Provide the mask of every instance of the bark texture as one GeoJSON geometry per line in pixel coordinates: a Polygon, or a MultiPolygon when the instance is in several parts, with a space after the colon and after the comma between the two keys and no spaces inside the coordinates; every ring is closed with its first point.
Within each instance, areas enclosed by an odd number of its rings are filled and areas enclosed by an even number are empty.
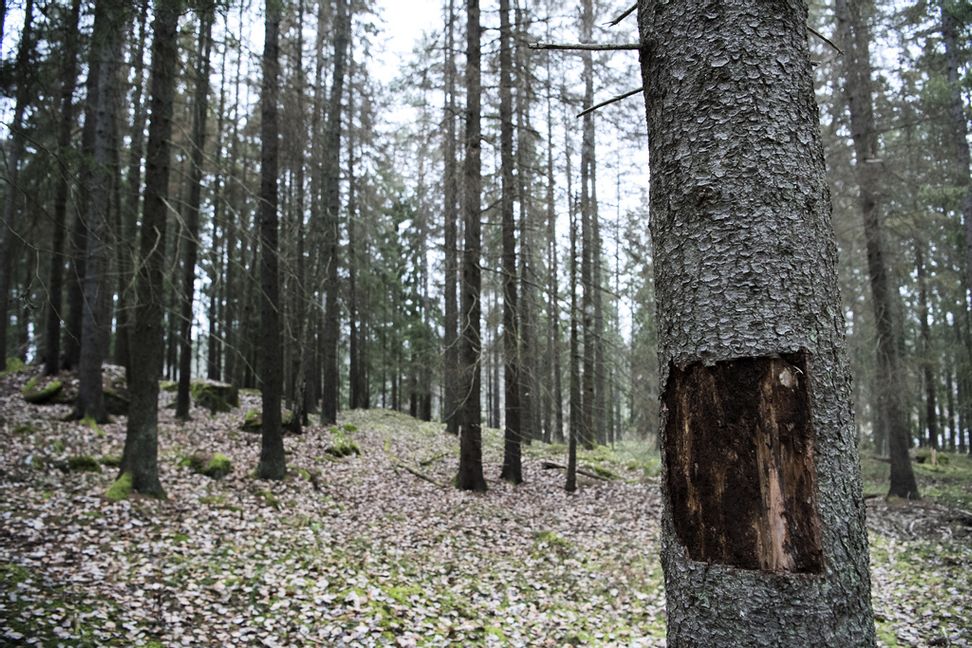
{"type": "MultiPolygon", "coordinates": [[[[651,162],[651,207],[660,355],[665,396],[660,418],[664,463],[663,564],[666,582],[669,646],[873,646],[875,640],[870,600],[867,543],[836,270],[836,252],[806,37],[807,6],[801,0],[782,0],[769,7],[755,0],[662,3],[642,0],[638,7],[651,162]],[[805,358],[807,368],[789,374],[806,382],[812,442],[796,452],[797,458],[815,472],[821,565],[818,573],[797,573],[771,561],[754,570],[714,556],[698,561],[677,533],[681,520],[669,480],[678,465],[669,458],[675,438],[669,426],[679,424],[690,434],[722,429],[709,440],[708,454],[728,453],[739,440],[731,427],[721,428],[711,412],[705,422],[681,415],[672,404],[685,372],[716,373],[720,363],[744,362],[771,366],[791,353],[805,358]]],[[[699,489],[711,488],[696,478],[713,468],[701,461],[685,477],[699,489]]],[[[797,491],[783,471],[776,472],[783,498],[797,491]]],[[[741,388],[748,382],[738,375],[714,391],[724,399],[732,385],[741,388]]],[[[751,407],[773,404],[771,395],[753,390],[751,407]]],[[[728,515],[716,524],[726,532],[743,521],[728,515]]],[[[731,495],[711,502],[716,508],[740,505],[731,495]]],[[[753,492],[745,506],[760,510],[762,495],[753,492]]],[[[806,542],[782,529],[782,542],[806,542]]]]}

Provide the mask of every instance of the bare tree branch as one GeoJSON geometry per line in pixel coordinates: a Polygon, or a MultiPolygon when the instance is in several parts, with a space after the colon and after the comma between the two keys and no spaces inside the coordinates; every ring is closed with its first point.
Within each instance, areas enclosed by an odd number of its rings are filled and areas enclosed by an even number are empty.
{"type": "Polygon", "coordinates": [[[547,43],[537,42],[529,45],[529,49],[540,50],[567,50],[600,51],[639,50],[641,45],[637,43],[622,43],[612,44],[590,43],[547,43]]]}
{"type": "Polygon", "coordinates": [[[623,100],[630,97],[643,92],[644,88],[640,86],[639,88],[611,98],[588,108],[577,114],[578,118],[582,117],[603,107],[623,100]]]}

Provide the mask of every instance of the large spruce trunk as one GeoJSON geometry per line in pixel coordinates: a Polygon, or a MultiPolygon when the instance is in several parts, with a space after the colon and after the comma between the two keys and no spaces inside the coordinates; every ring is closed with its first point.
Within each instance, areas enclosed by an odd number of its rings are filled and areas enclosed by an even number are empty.
{"type": "Polygon", "coordinates": [[[769,5],[751,0],[660,3],[642,0],[638,8],[651,162],[651,214],[663,396],[660,420],[664,467],[663,562],[666,584],[669,646],[873,646],[875,641],[869,589],[867,542],[836,269],[836,252],[806,37],[807,9],[803,0],[783,0],[769,5]]]}

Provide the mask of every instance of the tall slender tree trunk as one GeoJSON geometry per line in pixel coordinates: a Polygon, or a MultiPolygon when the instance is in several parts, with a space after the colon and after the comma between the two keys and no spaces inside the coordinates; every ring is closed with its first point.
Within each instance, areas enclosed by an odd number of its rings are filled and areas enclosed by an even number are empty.
{"type": "Polygon", "coordinates": [[[25,146],[24,125],[24,116],[30,97],[29,77],[33,47],[33,0],[27,0],[24,9],[25,18],[15,65],[16,96],[12,119],[9,126],[10,140],[6,163],[7,170],[6,187],[3,210],[3,220],[0,224],[0,358],[6,358],[7,348],[7,332],[9,324],[10,304],[9,296],[12,283],[13,261],[19,204],[24,193],[19,184],[19,169],[25,146]]]}
{"type": "Polygon", "coordinates": [[[111,219],[109,214],[116,152],[112,149],[114,137],[116,96],[126,17],[125,2],[96,2],[94,26],[92,34],[92,60],[95,65],[89,73],[98,75],[96,96],[88,98],[85,121],[93,121],[94,148],[89,170],[87,188],[90,193],[86,212],[87,234],[83,288],[81,345],[78,370],[79,390],[74,412],[76,418],[90,417],[101,423],[107,420],[102,383],[102,365],[107,353],[108,332],[110,328],[109,285],[111,219]]]}
{"type": "Polygon", "coordinates": [[[116,335],[114,351],[115,363],[125,367],[127,379],[131,381],[130,342],[133,318],[131,298],[135,267],[137,228],[141,194],[141,168],[144,144],[145,121],[147,115],[143,101],[144,75],[144,54],[148,17],[149,0],[142,0],[139,12],[137,45],[132,49],[130,57],[134,80],[132,98],[133,119],[131,125],[128,164],[126,175],[125,198],[120,219],[121,238],[118,242],[118,291],[116,335]]]}
{"type": "Polygon", "coordinates": [[[61,329],[65,257],[64,250],[66,231],[66,214],[69,195],[71,169],[67,158],[71,151],[75,112],[74,93],[77,85],[78,67],[78,27],[80,16],[81,0],[73,0],[64,25],[64,50],[61,72],[60,103],[60,119],[58,127],[57,154],[57,176],[53,209],[52,246],[48,279],[48,300],[45,313],[44,370],[47,375],[57,374],[60,368],[61,344],[61,329]]]}
{"type": "Polygon", "coordinates": [[[458,267],[457,238],[459,179],[457,171],[456,148],[456,80],[454,24],[456,18],[454,0],[448,0],[448,11],[446,19],[445,75],[444,138],[444,226],[445,262],[444,295],[443,377],[444,393],[443,416],[448,434],[458,434],[461,403],[457,387],[459,375],[458,352],[458,305],[457,301],[458,267]]]}
{"type": "MultiPolygon", "coordinates": [[[[583,136],[581,150],[581,281],[583,292],[581,308],[583,339],[583,363],[581,409],[581,433],[579,441],[587,448],[592,448],[595,441],[595,359],[596,333],[594,327],[594,293],[593,258],[595,246],[593,239],[594,199],[592,195],[594,184],[594,162],[595,132],[592,112],[583,116],[583,136]]],[[[591,51],[584,51],[582,55],[583,65],[583,78],[585,87],[584,108],[593,106],[593,63],[591,51]]],[[[581,42],[591,42],[593,27],[593,0],[581,0],[581,42]]]]}
{"type": "Polygon", "coordinates": [[[158,381],[162,366],[162,347],[163,297],[168,191],[171,162],[170,157],[175,76],[178,60],[177,37],[178,21],[183,5],[181,0],[159,0],[155,3],[150,91],[151,115],[147,146],[143,216],[139,240],[140,262],[136,278],[136,302],[134,327],[132,333],[132,379],[130,384],[131,400],[121,472],[130,474],[134,491],[148,495],[165,497],[158,475],[158,381]]]}
{"type": "Polygon", "coordinates": [[[565,489],[568,493],[576,491],[577,443],[581,435],[582,421],[582,405],[580,367],[581,362],[577,312],[578,308],[577,291],[577,225],[572,192],[572,178],[570,154],[569,129],[565,129],[565,156],[566,160],[570,247],[569,253],[570,317],[569,350],[570,354],[569,371],[569,422],[568,459],[565,489]]]}
{"type": "Polygon", "coordinates": [[[481,36],[479,0],[466,0],[467,18],[465,83],[466,89],[465,152],[463,168],[464,180],[463,210],[464,220],[464,244],[462,268],[459,356],[461,375],[458,397],[462,405],[460,424],[460,459],[456,486],[463,490],[485,491],[487,487],[483,474],[481,427],[481,370],[480,301],[482,284],[480,264],[481,256],[481,211],[480,194],[482,181],[481,174],[481,36]]]}
{"type": "MultiPolygon", "coordinates": [[[[563,418],[563,399],[561,369],[561,353],[560,315],[556,224],[557,218],[555,202],[555,181],[553,155],[553,137],[552,76],[549,55],[546,60],[547,154],[547,188],[546,201],[549,289],[548,314],[548,358],[551,367],[552,395],[550,399],[553,411],[553,429],[549,440],[560,442],[564,441],[563,418]]],[[[550,41],[548,25],[547,41],[550,41]]]]}
{"type": "Polygon", "coordinates": [[[929,320],[929,308],[924,243],[916,240],[915,247],[915,265],[918,284],[919,317],[922,359],[922,372],[925,394],[925,407],[927,438],[928,446],[937,450],[939,446],[938,439],[938,421],[936,412],[937,388],[937,369],[931,337],[931,330],[929,320]]]}
{"type": "Polygon", "coordinates": [[[864,4],[835,0],[839,41],[843,47],[844,93],[849,109],[859,191],[859,205],[863,219],[867,253],[867,261],[877,334],[879,404],[885,416],[890,450],[891,470],[889,494],[910,499],[919,496],[908,453],[911,442],[902,385],[903,373],[893,316],[894,295],[888,271],[878,202],[880,165],[877,134],[874,123],[871,65],[869,57],[870,36],[868,30],[864,4]]]}
{"type": "Polygon", "coordinates": [[[261,350],[262,438],[261,452],[257,473],[260,479],[283,480],[286,469],[281,423],[281,402],[282,378],[280,290],[278,272],[278,188],[277,184],[279,141],[278,136],[279,54],[278,40],[283,0],[266,0],[264,53],[262,63],[263,75],[261,95],[261,133],[260,268],[261,290],[260,308],[261,318],[261,350]]]}
{"type": "Polygon", "coordinates": [[[212,29],[215,16],[215,0],[207,0],[200,9],[194,96],[192,107],[192,128],[190,140],[189,200],[186,209],[186,227],[184,245],[183,273],[179,343],[179,373],[176,404],[176,417],[186,421],[190,415],[190,387],[192,363],[192,330],[196,267],[198,255],[204,155],[206,143],[206,125],[208,114],[210,82],[210,60],[212,45],[212,29]]]}
{"type": "Polygon", "coordinates": [[[500,207],[502,223],[503,332],[505,428],[504,457],[501,478],[516,484],[522,483],[520,424],[519,348],[517,297],[516,226],[514,220],[513,127],[512,102],[512,67],[510,11],[510,0],[500,0],[500,111],[501,193],[500,207]]]}
{"type": "Polygon", "coordinates": [[[777,2],[771,11],[755,0],[671,5],[641,0],[638,13],[650,154],[653,258],[663,393],[660,419],[663,474],[662,560],[667,594],[668,646],[874,646],[875,638],[870,599],[867,542],[837,275],[836,249],[807,41],[807,6],[802,0],[777,2]],[[717,100],[709,89],[720,87],[717,100]]]}
{"type": "Polygon", "coordinates": [[[336,423],[340,394],[339,384],[340,380],[338,349],[340,326],[340,311],[338,278],[339,252],[340,168],[341,148],[340,144],[343,89],[347,54],[351,28],[351,11],[346,0],[337,0],[334,63],[325,134],[324,148],[326,152],[324,178],[324,234],[326,299],[323,338],[323,356],[324,370],[321,406],[321,419],[324,424],[336,423]]]}

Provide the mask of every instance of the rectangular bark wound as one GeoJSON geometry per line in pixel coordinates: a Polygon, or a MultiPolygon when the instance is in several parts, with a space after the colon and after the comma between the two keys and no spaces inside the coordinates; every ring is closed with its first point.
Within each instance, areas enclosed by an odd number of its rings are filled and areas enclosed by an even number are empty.
{"type": "Polygon", "coordinates": [[[665,439],[668,488],[676,534],[693,560],[731,565],[746,569],[819,574],[823,567],[819,519],[817,514],[813,433],[807,357],[805,351],[776,357],[742,358],[706,366],[697,362],[682,370],[672,365],[663,400],[668,412],[665,439]]]}

